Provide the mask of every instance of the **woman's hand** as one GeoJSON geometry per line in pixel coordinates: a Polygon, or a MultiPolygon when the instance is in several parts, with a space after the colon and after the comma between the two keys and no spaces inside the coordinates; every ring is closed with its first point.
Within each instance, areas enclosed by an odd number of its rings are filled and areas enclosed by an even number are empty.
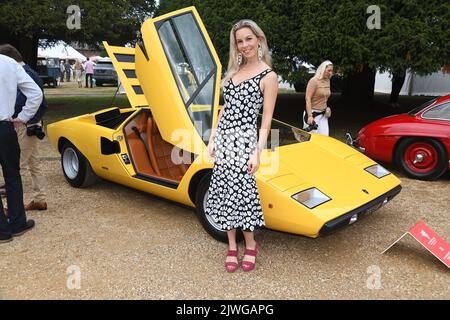
{"type": "Polygon", "coordinates": [[[247,170],[249,174],[253,174],[258,170],[260,163],[260,152],[258,148],[257,148],[254,153],[250,156],[250,158],[248,162],[248,168],[247,170]]]}
{"type": "Polygon", "coordinates": [[[213,139],[211,139],[208,144],[207,148],[209,157],[211,158],[215,158],[215,144],[213,139]]]}
{"type": "Polygon", "coordinates": [[[314,117],[311,115],[312,116],[308,116],[308,120],[307,121],[308,125],[312,125],[314,121],[314,117]]]}

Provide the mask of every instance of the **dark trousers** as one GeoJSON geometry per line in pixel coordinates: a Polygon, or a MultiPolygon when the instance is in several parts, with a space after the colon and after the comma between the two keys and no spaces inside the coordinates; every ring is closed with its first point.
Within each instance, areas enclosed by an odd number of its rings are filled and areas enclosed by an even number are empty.
{"type": "Polygon", "coordinates": [[[12,122],[0,121],[0,162],[4,176],[8,207],[8,214],[9,222],[4,214],[3,205],[0,197],[0,233],[9,234],[15,230],[21,228],[26,222],[26,216],[24,208],[22,182],[20,174],[20,149],[17,136],[12,122]]]}
{"type": "Polygon", "coordinates": [[[90,86],[92,89],[93,84],[92,82],[92,78],[93,74],[88,74],[87,72],[85,76],[86,84],[86,89],[88,86],[88,77],[89,79],[90,86]]]}

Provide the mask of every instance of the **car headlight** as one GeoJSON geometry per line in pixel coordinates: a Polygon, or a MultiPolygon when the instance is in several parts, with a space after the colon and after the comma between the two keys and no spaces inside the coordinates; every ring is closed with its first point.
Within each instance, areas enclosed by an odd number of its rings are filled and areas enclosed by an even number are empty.
{"type": "Polygon", "coordinates": [[[292,195],[292,198],[304,205],[310,209],[312,209],[332,199],[326,195],[316,188],[311,188],[309,189],[308,189],[292,195]]]}
{"type": "Polygon", "coordinates": [[[385,176],[390,174],[390,172],[380,165],[378,164],[376,164],[365,168],[365,172],[366,171],[371,174],[380,179],[381,178],[382,178],[385,176]]]}

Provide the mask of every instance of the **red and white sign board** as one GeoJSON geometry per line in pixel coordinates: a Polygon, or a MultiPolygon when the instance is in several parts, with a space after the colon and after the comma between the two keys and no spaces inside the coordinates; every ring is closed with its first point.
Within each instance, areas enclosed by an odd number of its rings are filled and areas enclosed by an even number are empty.
{"type": "Polygon", "coordinates": [[[418,223],[407,232],[401,236],[401,237],[385,250],[381,253],[384,253],[388,250],[399,241],[406,235],[409,234],[413,237],[420,243],[437,258],[442,262],[450,269],[450,245],[441,238],[431,229],[423,222],[419,221],[418,223]]]}

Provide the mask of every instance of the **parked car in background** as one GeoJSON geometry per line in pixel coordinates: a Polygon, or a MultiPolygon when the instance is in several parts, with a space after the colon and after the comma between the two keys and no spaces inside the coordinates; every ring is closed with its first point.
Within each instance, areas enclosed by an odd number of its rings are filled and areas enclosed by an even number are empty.
{"type": "Polygon", "coordinates": [[[118,82],[117,74],[112,62],[110,58],[101,58],[97,59],[96,64],[94,67],[94,73],[93,78],[95,79],[95,83],[97,86],[101,86],[104,84],[117,84],[118,82]]]}
{"type": "Polygon", "coordinates": [[[44,85],[46,84],[54,88],[54,87],[58,86],[61,75],[59,64],[59,58],[38,57],[37,64],[37,70],[36,70],[44,85]]]}
{"type": "Polygon", "coordinates": [[[373,159],[396,164],[410,177],[425,180],[436,180],[450,168],[449,156],[450,152],[450,94],[442,97],[429,101],[407,113],[384,118],[371,123],[360,130],[355,141],[349,135],[348,142],[373,159]]]}

